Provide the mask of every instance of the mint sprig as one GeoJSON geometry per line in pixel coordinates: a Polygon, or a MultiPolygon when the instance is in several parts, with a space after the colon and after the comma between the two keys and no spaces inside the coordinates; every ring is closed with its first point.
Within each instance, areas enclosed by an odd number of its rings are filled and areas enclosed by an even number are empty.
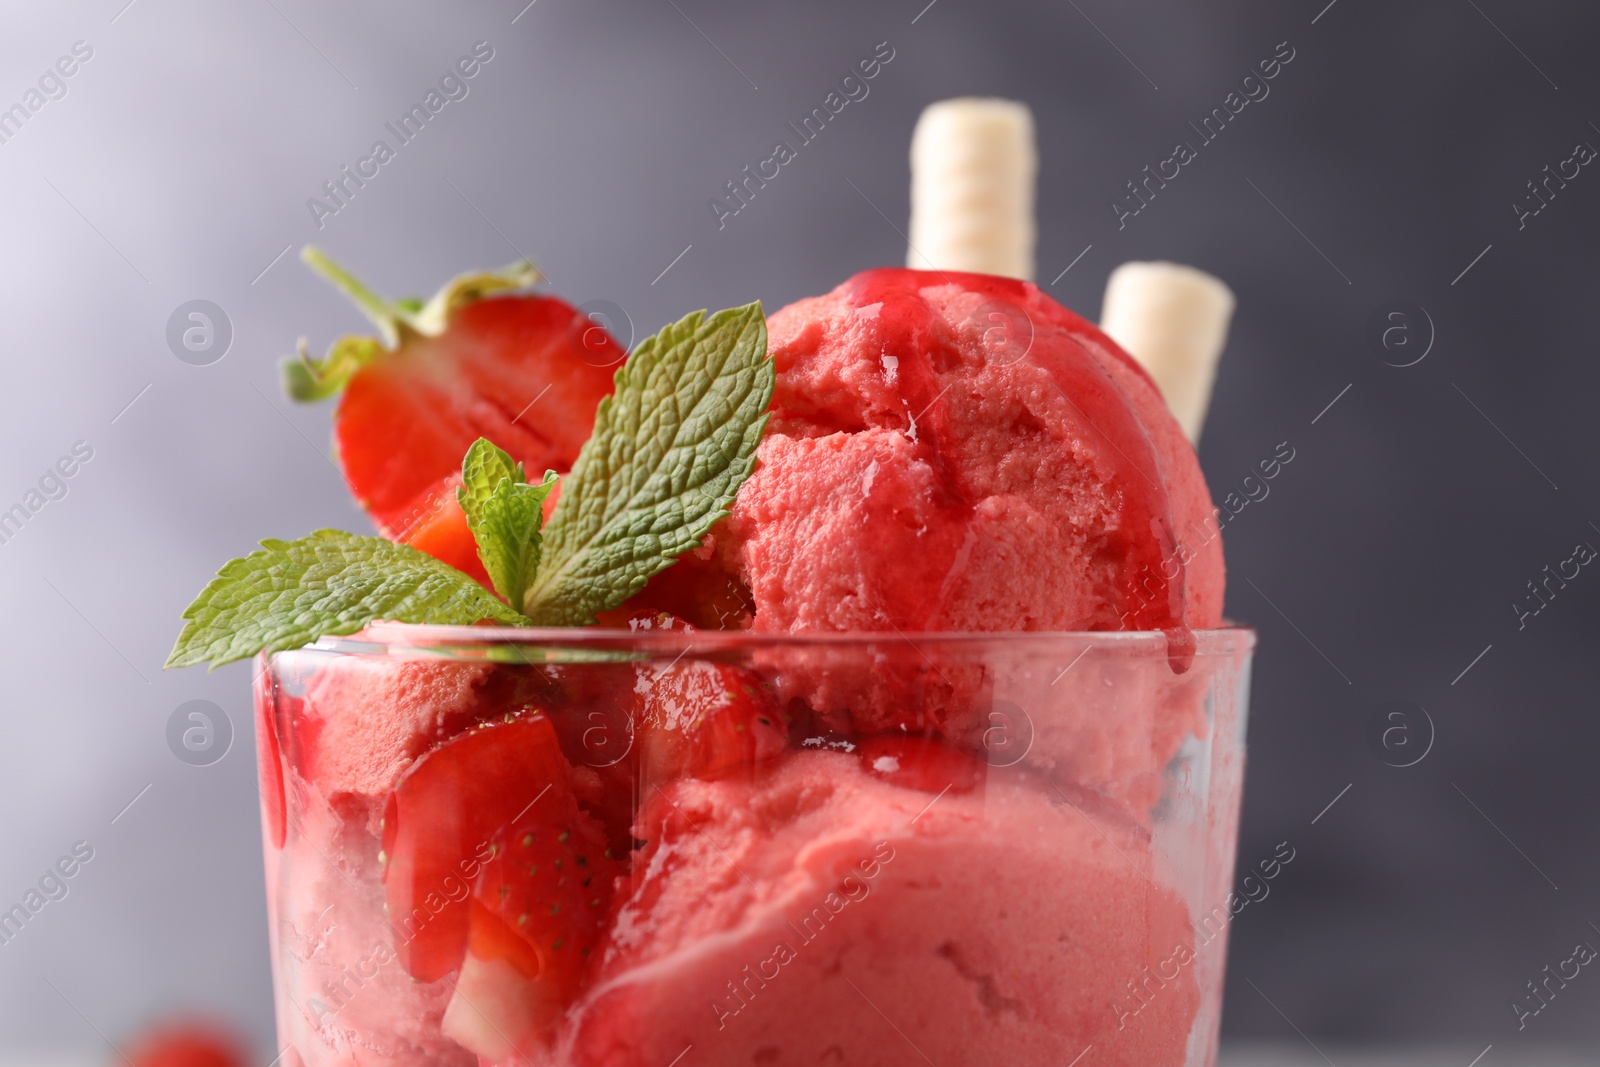
{"type": "Polygon", "coordinates": [[[641,343],[616,374],[614,394],[600,403],[593,434],[580,451],[544,538],[544,562],[521,600],[522,612],[539,625],[582,625],[626,600],[682,553],[695,546],[714,523],[726,514],[739,487],[753,470],[755,449],[765,428],[775,377],[767,349],[766,322],[759,302],[711,315],[696,311],[641,343]]]}
{"type": "MultiPolygon", "coordinates": [[[[752,471],[775,381],[761,305],[756,303],[710,315],[697,311],[643,342],[616,373],[614,394],[600,403],[593,434],[579,454],[548,528],[542,529],[542,504],[557,482],[552,471],[537,485],[527,484],[521,465],[485,438],[474,443],[463,460],[463,483],[457,498],[499,599],[471,577],[408,545],[326,529],[296,541],[263,540],[262,550],[226,564],[183,614],[186,623],[166,664],[175,668],[209,661],[214,667],[257,654],[300,647],[321,637],[351,634],[378,620],[462,626],[486,620],[508,625],[586,625],[602,612],[618,606],[691,547],[721,518],[752,471]]],[[[507,285],[502,275],[464,276],[421,311],[362,295],[377,320],[392,311],[395,329],[418,329],[446,316],[454,301],[507,285]]],[[[345,366],[309,368],[302,383],[309,391],[334,390],[345,366]]],[[[357,366],[365,357],[354,349],[341,358],[357,366]]]]}
{"type": "Polygon", "coordinates": [[[558,480],[554,471],[547,471],[541,484],[528,485],[521,465],[487,439],[481,438],[472,445],[463,462],[463,485],[456,493],[477,547],[478,555],[495,588],[508,603],[517,603],[539,565],[544,501],[558,480]]]}
{"type": "Polygon", "coordinates": [[[301,647],[323,636],[347,635],[381,619],[438,624],[470,624],[486,619],[510,625],[525,625],[528,621],[465,574],[416,549],[381,538],[325,529],[295,541],[263,540],[261,550],[226,564],[182,615],[186,622],[165,666],[182,667],[209,661],[214,667],[257,654],[301,647]]]}

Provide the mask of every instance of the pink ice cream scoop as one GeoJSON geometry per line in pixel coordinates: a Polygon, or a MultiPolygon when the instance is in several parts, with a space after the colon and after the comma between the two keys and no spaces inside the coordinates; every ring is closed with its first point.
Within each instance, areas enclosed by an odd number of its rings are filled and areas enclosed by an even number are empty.
{"type": "Polygon", "coordinates": [[[742,623],[761,632],[854,631],[1173,630],[1215,627],[1222,617],[1224,569],[1219,539],[1207,535],[1213,507],[1196,455],[1146,373],[1102,332],[1027,282],[987,275],[879,268],[857,274],[824,296],[797,301],[770,318],[770,347],[779,373],[771,422],[759,449],[757,468],[707,552],[670,581],[716,566],[749,591],[742,623]]]}
{"type": "Polygon", "coordinates": [[[555,1060],[576,1065],[660,1065],[693,1048],[700,1063],[1065,1064],[1093,1044],[1099,1064],[1138,1065],[1179,1063],[1199,995],[1192,972],[1181,970],[1144,1011],[1119,1015],[1108,1007],[1121,982],[1190,937],[1188,913],[1175,894],[1152,886],[1149,829],[1029,781],[1025,773],[992,771],[982,792],[934,794],[891,785],[842,753],[799,753],[763,782],[681,780],[644,808],[635,831],[649,842],[637,860],[634,895],[616,918],[610,946],[589,996],[572,1011],[568,1043],[555,1060]]]}

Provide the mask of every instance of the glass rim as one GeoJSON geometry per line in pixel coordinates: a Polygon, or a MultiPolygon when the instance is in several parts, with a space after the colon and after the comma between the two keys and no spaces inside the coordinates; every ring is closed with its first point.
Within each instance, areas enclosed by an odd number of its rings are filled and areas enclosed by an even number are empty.
{"type": "MultiPolygon", "coordinates": [[[[1098,648],[1132,655],[1145,654],[1166,658],[1170,651],[1167,631],[834,631],[763,633],[741,630],[640,631],[595,627],[497,627],[379,622],[349,636],[325,636],[304,648],[315,651],[357,654],[404,653],[447,655],[515,646],[597,653],[620,652],[659,654],[801,649],[824,651],[892,645],[930,646],[945,652],[1002,645],[1015,650],[1064,646],[1077,649],[1098,648]]],[[[1257,631],[1246,625],[1227,624],[1222,627],[1192,630],[1196,656],[1232,655],[1253,650],[1257,631]]]]}

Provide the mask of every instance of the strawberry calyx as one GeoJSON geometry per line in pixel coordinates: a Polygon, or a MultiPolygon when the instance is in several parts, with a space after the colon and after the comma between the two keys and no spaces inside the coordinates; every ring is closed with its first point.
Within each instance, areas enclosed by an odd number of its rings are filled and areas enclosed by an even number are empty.
{"type": "Polygon", "coordinates": [[[301,259],[359,307],[378,329],[379,337],[350,335],[336,340],[324,357],[312,357],[303,338],[298,343],[296,356],[285,359],[282,365],[284,387],[289,396],[299,402],[313,402],[336,395],[356,372],[382,354],[396,350],[411,335],[436,338],[444,333],[455,311],[493,295],[527,289],[543,279],[541,272],[528,260],[519,260],[499,270],[465,272],[450,280],[426,303],[410,297],[392,301],[381,296],[313,245],[302,249],[301,259]]]}

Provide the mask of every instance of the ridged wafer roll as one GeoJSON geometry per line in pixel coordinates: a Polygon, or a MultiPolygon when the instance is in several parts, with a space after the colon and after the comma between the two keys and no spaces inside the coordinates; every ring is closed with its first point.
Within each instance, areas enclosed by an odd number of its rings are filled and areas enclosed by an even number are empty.
{"type": "Polygon", "coordinates": [[[1035,230],[1035,187],[1038,165],[1033,118],[1025,104],[992,98],[960,98],[933,103],[924,110],[916,126],[911,145],[912,180],[908,267],[987,273],[1032,280],[1034,268],[1035,230]]]}
{"type": "Polygon", "coordinates": [[[1169,408],[1192,442],[1197,443],[1209,404],[1218,360],[1225,344],[1236,300],[1230,289],[1216,277],[1194,268],[1168,262],[1127,262],[1112,272],[1106,287],[1099,326],[1145,368],[1157,384],[1169,408]]]}

